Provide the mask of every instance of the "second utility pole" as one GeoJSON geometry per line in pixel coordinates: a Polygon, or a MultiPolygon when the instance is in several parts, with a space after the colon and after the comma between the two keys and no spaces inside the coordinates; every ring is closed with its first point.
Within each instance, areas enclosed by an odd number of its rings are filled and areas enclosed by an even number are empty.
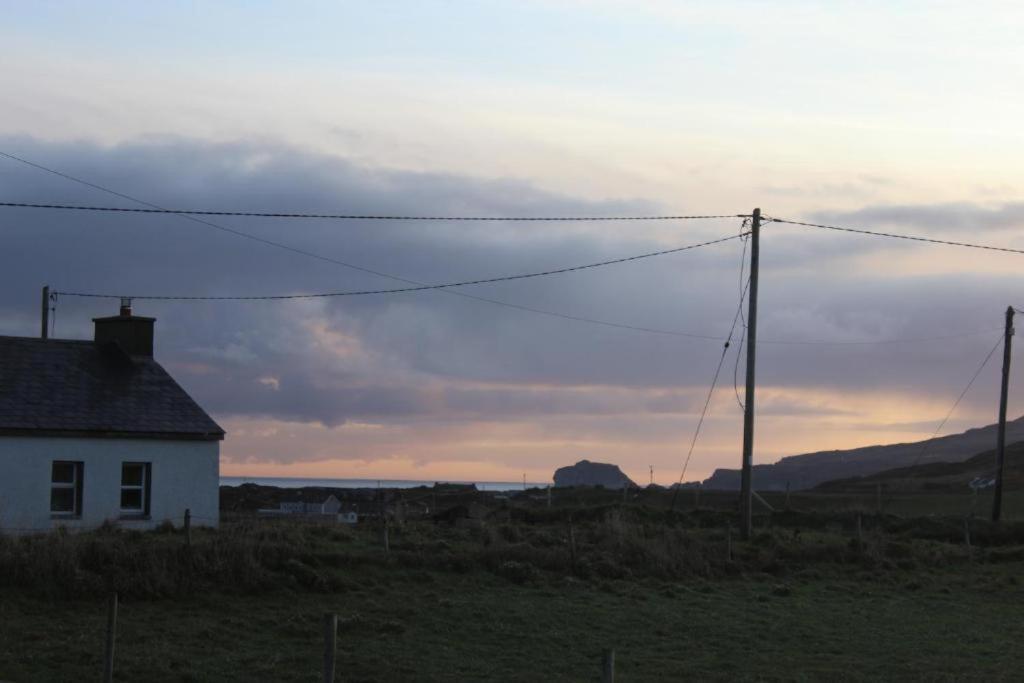
{"type": "Polygon", "coordinates": [[[42,290],[41,313],[41,339],[47,339],[49,335],[49,311],[50,301],[49,286],[44,286],[42,290]]]}
{"type": "Polygon", "coordinates": [[[1005,436],[1009,374],[1011,358],[1011,344],[1014,331],[1013,325],[1015,309],[1011,306],[1007,308],[1005,323],[1002,375],[997,442],[997,457],[996,478],[993,501],[992,522],[1000,522],[1003,482],[1003,476],[1005,461],[1005,436]]]}
{"type": "Polygon", "coordinates": [[[752,464],[754,429],[755,385],[756,338],[759,256],[759,235],[761,220],[761,212],[759,208],[754,208],[751,218],[750,243],[750,280],[748,294],[747,345],[742,465],[741,478],[740,523],[741,537],[745,540],[750,539],[752,528],[752,464]]]}

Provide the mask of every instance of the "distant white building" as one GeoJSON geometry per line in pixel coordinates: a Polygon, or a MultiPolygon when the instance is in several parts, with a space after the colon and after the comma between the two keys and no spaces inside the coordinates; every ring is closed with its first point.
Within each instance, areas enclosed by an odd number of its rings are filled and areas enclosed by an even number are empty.
{"type": "Polygon", "coordinates": [[[135,316],[123,301],[119,316],[96,318],[93,341],[0,337],[0,531],[15,533],[48,531],[57,527],[94,528],[109,520],[127,528],[152,528],[166,520],[180,525],[188,508],[194,524],[216,526],[219,518],[219,444],[225,433],[153,358],[153,318],[135,316]]]}
{"type": "Polygon", "coordinates": [[[332,494],[322,503],[314,507],[315,514],[328,515],[337,515],[341,509],[341,502],[332,494]]]}
{"type": "Polygon", "coordinates": [[[341,502],[333,494],[320,503],[316,503],[300,501],[281,502],[277,509],[261,509],[257,513],[264,516],[284,516],[335,517],[339,522],[355,524],[359,519],[356,512],[341,512],[341,502]]]}
{"type": "Polygon", "coordinates": [[[348,512],[341,512],[337,514],[337,518],[339,522],[347,524],[358,524],[358,517],[357,513],[353,511],[348,512]]]}

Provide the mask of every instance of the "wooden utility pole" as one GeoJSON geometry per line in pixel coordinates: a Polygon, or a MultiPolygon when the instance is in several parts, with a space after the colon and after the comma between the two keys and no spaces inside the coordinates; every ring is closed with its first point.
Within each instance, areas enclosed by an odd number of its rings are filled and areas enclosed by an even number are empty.
{"type": "Polygon", "coordinates": [[[49,300],[50,296],[49,291],[49,286],[44,286],[42,290],[41,315],[41,339],[48,339],[49,321],[49,300]]]}
{"type": "Polygon", "coordinates": [[[1007,308],[1005,322],[1002,376],[997,443],[997,468],[993,502],[992,522],[1000,522],[1005,458],[1005,440],[1009,374],[1010,370],[1012,338],[1014,331],[1013,324],[1015,309],[1011,306],[1007,308]]]}
{"type": "Polygon", "coordinates": [[[750,245],[750,282],[748,292],[747,345],[745,399],[740,505],[741,519],[741,537],[745,540],[750,539],[752,528],[752,466],[754,427],[755,389],[755,371],[757,340],[756,336],[758,288],[759,254],[759,236],[761,220],[760,208],[754,208],[751,218],[750,245]]]}

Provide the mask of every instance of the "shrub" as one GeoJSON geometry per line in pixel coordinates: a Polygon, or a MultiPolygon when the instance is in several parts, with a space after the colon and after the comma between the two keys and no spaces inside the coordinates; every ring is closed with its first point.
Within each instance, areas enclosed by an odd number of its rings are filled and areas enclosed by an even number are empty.
{"type": "MultiPolygon", "coordinates": [[[[903,580],[896,575],[918,568],[968,563],[963,541],[963,519],[906,520],[893,517],[862,516],[863,543],[855,542],[855,513],[778,513],[772,517],[772,530],[759,526],[750,542],[743,542],[734,531],[731,562],[725,558],[725,528],[736,519],[724,511],[681,512],[615,504],[572,508],[510,508],[514,522],[470,528],[411,521],[392,537],[391,553],[384,553],[378,527],[364,525],[352,528],[284,519],[236,518],[215,529],[193,529],[191,546],[172,525],[163,525],[154,532],[127,531],[112,525],[85,534],[60,530],[50,534],[15,537],[0,535],[0,585],[52,597],[97,596],[114,589],[132,598],[172,596],[214,589],[221,592],[252,593],[290,587],[319,591],[361,590],[389,576],[363,571],[355,583],[348,572],[356,567],[397,567],[411,580],[427,582],[432,571],[472,572],[486,570],[517,583],[537,582],[545,572],[599,581],[645,577],[664,581],[761,573],[803,578],[840,573],[853,577],[865,572],[874,580],[903,580]]],[[[974,562],[1015,562],[1024,557],[1024,525],[1011,522],[996,526],[976,519],[971,522],[974,562]]]]}
{"type": "Polygon", "coordinates": [[[500,564],[497,569],[497,573],[507,579],[515,583],[520,584],[532,583],[539,579],[541,574],[537,568],[530,564],[513,560],[509,560],[500,564]]]}

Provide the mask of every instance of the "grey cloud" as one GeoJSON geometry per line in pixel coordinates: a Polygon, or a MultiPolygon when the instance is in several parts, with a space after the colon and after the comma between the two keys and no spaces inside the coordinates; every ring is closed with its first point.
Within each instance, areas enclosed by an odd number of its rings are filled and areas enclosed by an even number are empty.
{"type": "MultiPolygon", "coordinates": [[[[157,354],[215,416],[247,415],[337,425],[353,419],[404,422],[426,419],[503,420],[550,414],[587,416],[629,434],[627,414],[689,415],[699,404],[721,352],[720,343],[605,328],[491,305],[440,291],[307,302],[137,302],[137,310],[158,317],[157,354]],[[310,333],[313,322],[342,339],[340,350],[310,333]],[[522,389],[529,384],[551,385],[550,391],[522,389]]],[[[523,182],[377,169],[267,143],[216,144],[180,139],[149,140],[112,147],[49,143],[24,138],[3,140],[2,148],[164,206],[198,208],[508,215],[649,213],[664,209],[636,199],[595,202],[548,193],[523,182]]],[[[38,288],[45,282],[61,289],[120,293],[265,294],[388,287],[399,283],[272,248],[176,217],[1,210],[0,223],[5,239],[0,307],[4,333],[34,335],[38,288]]],[[[1024,301],[1019,276],[975,274],[943,277],[844,271],[849,262],[879,247],[876,242],[802,233],[775,236],[766,229],[763,251],[761,330],[762,339],[879,339],[928,336],[997,328],[1006,303],[1024,301]]],[[[609,225],[309,222],[223,218],[215,222],[359,265],[430,283],[584,263],[661,248],[670,232],[673,244],[684,244],[739,231],[738,221],[609,225]]],[[[468,292],[513,303],[634,325],[724,336],[738,305],[740,243],[734,243],[571,275],[467,288],[468,292]]],[[[915,346],[762,346],[758,379],[766,385],[859,391],[957,392],[996,337],[995,333],[915,346]]],[[[1,159],[0,183],[8,200],[124,205],[129,203],[1,159]]],[[[91,317],[109,313],[116,302],[62,297],[57,304],[58,336],[88,337],[91,317]]],[[[734,343],[721,382],[731,385],[734,343]]],[[[813,406],[775,406],[778,411],[816,410],[813,406]]]]}

